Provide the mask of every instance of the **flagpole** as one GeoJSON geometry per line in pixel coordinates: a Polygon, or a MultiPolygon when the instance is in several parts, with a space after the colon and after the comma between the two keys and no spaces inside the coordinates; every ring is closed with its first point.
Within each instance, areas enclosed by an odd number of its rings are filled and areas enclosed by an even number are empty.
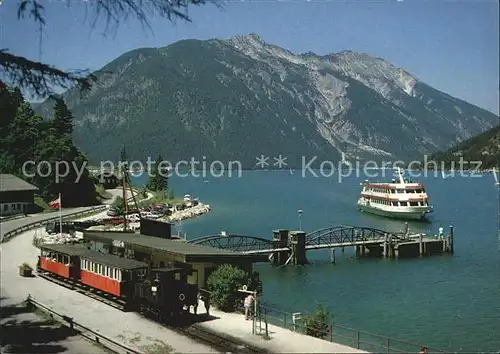
{"type": "Polygon", "coordinates": [[[59,193],[59,216],[60,230],[60,234],[62,237],[62,204],[61,193],[59,193]]]}

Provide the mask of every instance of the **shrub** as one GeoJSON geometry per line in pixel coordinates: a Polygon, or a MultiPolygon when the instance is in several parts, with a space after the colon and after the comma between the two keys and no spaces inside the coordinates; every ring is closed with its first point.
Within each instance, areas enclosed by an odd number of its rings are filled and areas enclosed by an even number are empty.
{"type": "Polygon", "coordinates": [[[329,324],[331,321],[331,315],[320,303],[311,314],[306,315],[303,319],[305,334],[318,338],[324,338],[329,332],[329,324]]]}
{"type": "Polygon", "coordinates": [[[113,203],[111,207],[111,210],[115,212],[115,213],[119,215],[123,215],[125,207],[123,198],[119,196],[118,196],[113,203]]]}
{"type": "Polygon", "coordinates": [[[227,264],[225,264],[218,267],[209,277],[207,281],[208,289],[211,293],[211,302],[219,309],[226,312],[233,312],[237,307],[241,294],[237,292],[243,285],[247,285],[248,289],[260,289],[261,287],[258,273],[254,271],[251,275],[237,267],[227,264]]]}
{"type": "Polygon", "coordinates": [[[22,270],[33,270],[33,268],[27,263],[25,262],[21,264],[19,268],[22,270]]]}

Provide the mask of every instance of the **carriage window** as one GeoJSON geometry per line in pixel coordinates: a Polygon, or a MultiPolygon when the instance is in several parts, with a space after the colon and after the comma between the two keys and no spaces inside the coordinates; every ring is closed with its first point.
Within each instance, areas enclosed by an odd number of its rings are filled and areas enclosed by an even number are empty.
{"type": "Polygon", "coordinates": [[[81,269],[86,270],[86,260],[82,260],[81,263],[81,269]]]}
{"type": "Polygon", "coordinates": [[[119,270],[117,270],[117,281],[121,281],[122,279],[121,275],[121,271],[119,270]]]}

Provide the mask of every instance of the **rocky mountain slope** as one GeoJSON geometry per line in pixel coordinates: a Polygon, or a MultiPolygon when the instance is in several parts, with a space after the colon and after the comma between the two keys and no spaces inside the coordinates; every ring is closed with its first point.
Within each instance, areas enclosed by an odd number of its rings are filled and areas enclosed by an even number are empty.
{"type": "MultiPolygon", "coordinates": [[[[463,161],[469,162],[472,161],[482,161],[480,169],[489,169],[496,167],[500,164],[500,125],[485,132],[464,141],[451,148],[446,151],[436,153],[431,156],[431,161],[438,161],[444,163],[446,167],[455,167],[455,170],[459,168],[458,161],[459,163],[461,157],[463,161]],[[449,166],[453,161],[456,166],[449,166]]],[[[472,164],[469,166],[464,165],[464,168],[476,168],[477,164],[472,164]]]]}
{"type": "MultiPolygon", "coordinates": [[[[161,153],[166,159],[173,161],[193,157],[200,159],[204,156],[209,160],[239,160],[249,169],[256,164],[255,156],[287,156],[289,165],[300,166],[302,156],[318,156],[318,160],[326,159],[336,161],[344,152],[348,158],[406,159],[415,158],[431,151],[443,150],[460,141],[491,128],[499,120],[494,114],[432,88],[405,71],[382,59],[350,51],[320,56],[310,53],[298,55],[266,42],[254,34],[222,40],[183,40],[163,48],[143,48],[126,53],[107,65],[98,74],[99,82],[83,99],[76,91],[69,91],[64,96],[76,119],[75,139],[93,162],[118,158],[120,145],[125,144],[131,158],[141,159],[161,153]]],[[[43,114],[49,110],[50,103],[46,102],[36,109],[43,114]]]]}

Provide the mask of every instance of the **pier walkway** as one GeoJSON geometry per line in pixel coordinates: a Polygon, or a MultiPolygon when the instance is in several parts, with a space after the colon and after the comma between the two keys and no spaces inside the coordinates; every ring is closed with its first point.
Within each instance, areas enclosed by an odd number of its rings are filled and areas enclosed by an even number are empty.
{"type": "Polygon", "coordinates": [[[190,243],[252,254],[269,255],[269,259],[280,265],[287,264],[291,261],[295,264],[306,264],[305,252],[309,250],[332,249],[350,247],[355,247],[357,255],[365,255],[390,257],[409,256],[421,256],[446,253],[453,253],[453,226],[450,226],[450,233],[446,236],[428,236],[424,234],[410,234],[407,230],[403,232],[392,232],[373,228],[342,225],[320,229],[309,233],[302,231],[274,230],[272,239],[260,237],[225,234],[202,237],[188,241],[190,243]]]}

